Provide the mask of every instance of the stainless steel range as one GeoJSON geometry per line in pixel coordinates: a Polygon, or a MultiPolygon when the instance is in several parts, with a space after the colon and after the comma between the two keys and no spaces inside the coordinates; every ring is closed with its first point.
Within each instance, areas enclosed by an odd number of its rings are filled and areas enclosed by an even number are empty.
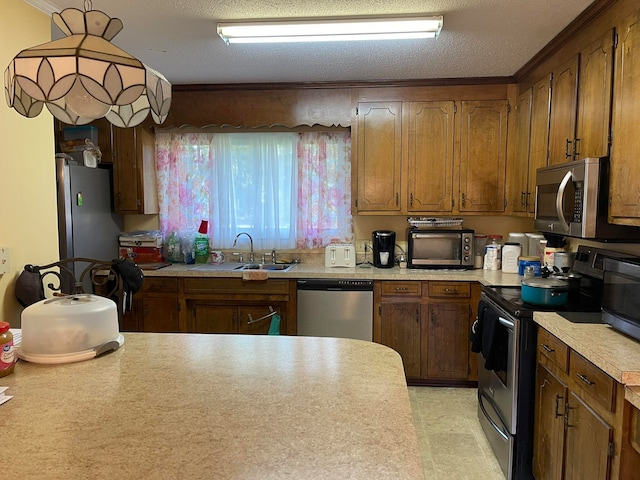
{"type": "Polygon", "coordinates": [[[602,323],[601,306],[605,258],[626,258],[630,255],[580,245],[577,250],[573,271],[582,275],[580,287],[569,299],[567,306],[548,308],[526,304],[521,300],[520,287],[484,287],[472,336],[472,349],[479,354],[478,393],[478,414],[480,422],[507,479],[532,479],[533,435],[535,388],[536,346],[537,327],[533,320],[534,311],[553,310],[571,322],[590,323],[602,323]]]}

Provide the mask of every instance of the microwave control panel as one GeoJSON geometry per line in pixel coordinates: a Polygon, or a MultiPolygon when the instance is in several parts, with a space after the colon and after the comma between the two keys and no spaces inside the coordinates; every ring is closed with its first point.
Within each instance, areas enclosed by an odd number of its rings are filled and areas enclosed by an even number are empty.
{"type": "Polygon", "coordinates": [[[572,221],[576,223],[582,223],[583,197],[583,185],[580,181],[579,183],[575,183],[574,204],[573,219],[572,221]]]}

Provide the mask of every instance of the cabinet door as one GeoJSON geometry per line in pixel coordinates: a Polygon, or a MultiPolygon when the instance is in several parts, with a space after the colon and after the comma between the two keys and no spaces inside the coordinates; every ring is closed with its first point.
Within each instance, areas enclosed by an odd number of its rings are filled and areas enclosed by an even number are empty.
{"type": "Polygon", "coordinates": [[[615,67],[611,156],[610,205],[609,215],[614,223],[633,225],[640,225],[640,163],[637,156],[640,151],[640,136],[638,132],[638,115],[640,111],[640,43],[640,11],[628,17],[619,31],[614,63],[615,67]]]}
{"type": "Polygon", "coordinates": [[[573,159],[575,132],[575,123],[577,107],[578,69],[579,56],[575,55],[553,72],[552,81],[551,103],[549,133],[549,164],[551,165],[565,162],[573,159]]]}
{"type": "Polygon", "coordinates": [[[283,321],[283,309],[281,305],[276,304],[270,305],[246,305],[238,308],[238,333],[243,334],[267,334],[273,319],[273,311],[277,312],[283,321]]]}
{"type": "Polygon", "coordinates": [[[143,297],[142,331],[147,332],[172,333],[180,332],[179,315],[179,306],[178,299],[174,297],[143,297]]]}
{"type": "Polygon", "coordinates": [[[378,103],[358,103],[357,124],[358,128],[357,139],[357,195],[356,206],[359,211],[376,211],[399,212],[401,208],[400,203],[401,162],[402,150],[401,142],[402,138],[402,102],[382,102],[378,103]]]}
{"type": "Polygon", "coordinates": [[[605,480],[609,478],[610,468],[610,447],[613,437],[613,429],[573,392],[569,395],[566,435],[565,474],[565,480],[582,480],[586,479],[599,480],[605,480]]]}
{"type": "Polygon", "coordinates": [[[505,173],[507,142],[507,111],[508,103],[505,99],[496,101],[463,101],[461,108],[460,192],[459,207],[460,212],[502,212],[505,208],[505,173]]]}
{"type": "Polygon", "coordinates": [[[431,303],[423,307],[426,317],[426,336],[427,340],[426,353],[426,377],[437,379],[459,379],[466,380],[469,374],[469,327],[470,308],[468,302],[460,303],[450,302],[446,303],[431,303]]]}
{"type": "Polygon", "coordinates": [[[237,306],[233,305],[217,305],[201,304],[199,303],[194,306],[194,329],[195,333],[227,333],[234,334],[238,332],[237,313],[237,306]]]}
{"type": "Polygon", "coordinates": [[[411,378],[420,378],[421,374],[420,367],[421,344],[420,307],[420,302],[399,302],[395,303],[381,303],[381,343],[395,350],[402,356],[406,377],[411,378]]]}
{"type": "Polygon", "coordinates": [[[114,164],[113,171],[114,175],[115,209],[117,213],[126,214],[158,214],[158,207],[155,168],[155,136],[147,127],[138,126],[134,128],[113,128],[114,148],[114,164]]]}
{"type": "Polygon", "coordinates": [[[407,181],[408,186],[407,211],[412,212],[451,212],[453,205],[453,173],[454,125],[455,105],[453,101],[444,102],[411,102],[409,106],[408,159],[407,181]]]}
{"type": "Polygon", "coordinates": [[[139,203],[138,164],[136,152],[136,128],[114,128],[114,168],[115,210],[119,213],[138,213],[139,203]]]}
{"type": "Polygon", "coordinates": [[[532,99],[531,129],[529,151],[529,174],[528,187],[527,191],[529,195],[527,200],[528,212],[533,214],[535,210],[535,195],[536,169],[547,166],[548,162],[550,101],[551,95],[551,76],[548,76],[538,82],[533,86],[532,99]]]}
{"type": "Polygon", "coordinates": [[[600,157],[609,156],[610,123],[612,94],[613,56],[613,40],[614,31],[611,30],[586,48],[580,54],[580,63],[578,97],[578,111],[576,131],[576,158],[600,157]]]}
{"type": "Polygon", "coordinates": [[[533,468],[534,477],[538,480],[560,480],[562,476],[564,445],[564,414],[568,391],[567,386],[540,364],[538,364],[537,372],[534,437],[533,468]]]}
{"type": "Polygon", "coordinates": [[[509,203],[513,212],[527,212],[527,205],[529,189],[529,149],[531,125],[532,89],[530,88],[525,91],[519,96],[515,107],[514,142],[515,142],[513,160],[509,166],[509,187],[510,185],[509,203]]]}

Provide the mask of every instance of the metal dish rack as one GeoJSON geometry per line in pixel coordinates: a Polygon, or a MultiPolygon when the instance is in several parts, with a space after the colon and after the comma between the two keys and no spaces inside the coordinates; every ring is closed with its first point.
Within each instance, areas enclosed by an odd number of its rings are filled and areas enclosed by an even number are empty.
{"type": "Polygon", "coordinates": [[[462,228],[463,219],[454,217],[444,217],[440,218],[430,217],[408,217],[407,221],[412,228],[424,229],[431,228],[462,228]]]}

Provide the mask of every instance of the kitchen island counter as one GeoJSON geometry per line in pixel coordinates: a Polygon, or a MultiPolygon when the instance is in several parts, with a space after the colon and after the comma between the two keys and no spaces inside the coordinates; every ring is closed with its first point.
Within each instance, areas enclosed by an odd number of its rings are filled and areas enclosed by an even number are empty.
{"type": "Polygon", "coordinates": [[[127,333],[123,348],[104,356],[75,364],[41,365],[20,361],[11,375],[0,380],[14,398],[0,407],[2,422],[9,434],[3,446],[3,478],[177,478],[264,479],[294,478],[317,479],[422,479],[423,472],[401,358],[396,352],[382,345],[356,340],[305,337],[127,333]]]}

